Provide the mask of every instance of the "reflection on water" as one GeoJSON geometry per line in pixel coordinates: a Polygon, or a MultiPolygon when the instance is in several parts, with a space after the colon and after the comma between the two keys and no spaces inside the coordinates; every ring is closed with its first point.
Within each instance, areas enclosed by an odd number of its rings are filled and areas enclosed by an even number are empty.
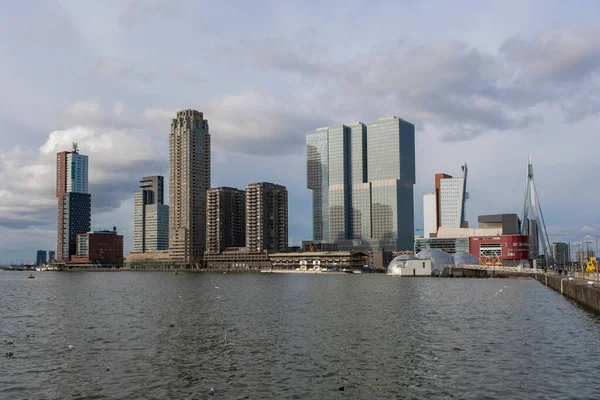
{"type": "Polygon", "coordinates": [[[600,380],[598,374],[600,319],[532,279],[405,279],[374,275],[353,275],[203,274],[133,273],[37,273],[35,281],[26,279],[27,273],[0,272],[0,356],[10,351],[14,357],[0,357],[0,399],[129,398],[207,398],[211,396],[227,398],[473,398],[600,398],[600,380]]]}

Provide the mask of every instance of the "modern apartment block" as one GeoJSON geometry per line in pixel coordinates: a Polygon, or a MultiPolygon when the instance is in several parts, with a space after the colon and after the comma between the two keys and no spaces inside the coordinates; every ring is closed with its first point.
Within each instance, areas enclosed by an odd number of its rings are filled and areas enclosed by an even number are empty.
{"type": "Polygon", "coordinates": [[[36,265],[39,266],[46,263],[47,262],[46,255],[47,257],[47,253],[46,250],[38,250],[36,254],[36,265]]]}
{"type": "Polygon", "coordinates": [[[382,247],[388,250],[413,249],[414,213],[413,188],[415,181],[415,148],[414,125],[397,117],[386,117],[367,124],[359,122],[323,128],[308,133],[306,138],[307,154],[307,187],[313,191],[313,241],[338,243],[340,249],[373,249],[382,247]]]}
{"type": "Polygon", "coordinates": [[[551,243],[553,261],[557,264],[561,266],[567,266],[570,262],[570,247],[568,243],[559,242],[551,243]]]}
{"type": "Polygon", "coordinates": [[[211,186],[211,144],[208,121],[203,118],[203,113],[189,109],[178,112],[176,118],[172,120],[169,142],[169,175],[169,252],[174,262],[178,264],[193,265],[201,262],[206,243],[206,195],[211,186]]]}
{"type": "Polygon", "coordinates": [[[57,249],[58,261],[69,261],[72,255],[76,255],[76,235],[89,232],[91,223],[91,197],[88,191],[88,156],[79,154],[76,142],[71,152],[65,151],[57,153],[56,195],[58,199],[58,238],[57,249]]]}
{"type": "Polygon", "coordinates": [[[134,252],[144,253],[168,249],[169,229],[169,206],[164,205],[164,178],[161,176],[144,177],[140,183],[140,189],[135,192],[134,199],[134,252]]]}
{"type": "Polygon", "coordinates": [[[435,188],[434,192],[423,196],[424,215],[424,237],[434,237],[440,227],[449,228],[467,228],[468,224],[465,219],[465,203],[468,198],[468,193],[466,192],[467,176],[467,165],[462,166],[463,176],[455,178],[445,173],[439,173],[435,175],[435,188]]]}
{"type": "Polygon", "coordinates": [[[272,252],[282,252],[287,251],[288,245],[288,193],[286,187],[271,183],[262,182],[258,183],[249,184],[246,189],[246,247],[248,251],[259,251],[266,250],[272,252]]]}
{"type": "Polygon", "coordinates": [[[231,247],[245,247],[246,221],[245,191],[229,187],[219,187],[207,190],[207,211],[206,218],[207,222],[206,231],[206,253],[220,253],[231,247]]]}

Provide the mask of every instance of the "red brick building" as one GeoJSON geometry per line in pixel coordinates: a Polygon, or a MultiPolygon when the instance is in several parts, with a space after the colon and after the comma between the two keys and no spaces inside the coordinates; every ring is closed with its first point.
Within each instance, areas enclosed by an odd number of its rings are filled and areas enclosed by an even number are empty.
{"type": "Polygon", "coordinates": [[[469,243],[470,253],[478,257],[498,257],[502,260],[510,261],[527,260],[529,253],[529,245],[527,236],[519,235],[497,235],[495,236],[470,236],[469,243]]]}
{"type": "Polygon", "coordinates": [[[123,266],[123,236],[117,234],[116,230],[112,231],[98,231],[91,233],[81,234],[77,235],[77,257],[72,257],[72,262],[77,263],[82,263],[99,264],[105,266],[123,266]]]}

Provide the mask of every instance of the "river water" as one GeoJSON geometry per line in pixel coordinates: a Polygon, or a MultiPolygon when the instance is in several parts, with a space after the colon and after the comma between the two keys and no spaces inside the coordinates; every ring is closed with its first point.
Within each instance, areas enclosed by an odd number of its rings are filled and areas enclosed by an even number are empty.
{"type": "Polygon", "coordinates": [[[387,277],[379,274],[347,275],[211,274],[125,273],[96,273],[36,272],[36,279],[26,279],[27,273],[0,271],[0,399],[176,399],[231,398],[358,399],[393,398],[520,399],[600,398],[600,318],[532,279],[463,279],[387,277]],[[3,357],[9,351],[14,357],[3,357]]]}

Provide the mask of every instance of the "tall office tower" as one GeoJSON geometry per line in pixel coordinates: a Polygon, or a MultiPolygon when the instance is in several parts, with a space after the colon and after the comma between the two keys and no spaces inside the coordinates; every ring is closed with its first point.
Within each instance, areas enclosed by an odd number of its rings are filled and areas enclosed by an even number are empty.
{"type": "Polygon", "coordinates": [[[36,256],[36,265],[38,265],[38,266],[46,263],[46,254],[47,256],[46,250],[38,250],[36,256]]]}
{"type": "Polygon", "coordinates": [[[77,144],[73,142],[73,150],[69,152],[65,151],[57,153],[56,195],[58,199],[58,240],[57,249],[58,261],[69,261],[72,255],[76,255],[76,238],[78,234],[86,233],[90,230],[91,222],[91,197],[88,191],[88,156],[79,154],[77,144]]]}
{"type": "Polygon", "coordinates": [[[288,247],[288,196],[287,189],[283,186],[271,183],[262,182],[258,183],[249,184],[246,189],[246,248],[251,251],[258,251],[265,250],[278,252],[279,251],[286,251],[288,247]]]}
{"type": "Polygon", "coordinates": [[[169,223],[169,206],[164,205],[164,178],[161,176],[144,177],[140,183],[140,189],[135,192],[134,199],[134,252],[140,252],[142,253],[168,249],[169,223]]]}
{"type": "Polygon", "coordinates": [[[175,263],[190,265],[201,262],[206,243],[206,194],[211,185],[211,145],[208,121],[203,118],[203,113],[189,109],[177,113],[176,118],[172,120],[170,135],[170,183],[169,200],[170,205],[169,220],[169,254],[175,263]]]}
{"type": "Polygon", "coordinates": [[[559,265],[562,266],[568,265],[570,261],[570,252],[569,243],[556,242],[551,244],[552,252],[552,257],[554,262],[559,265]]]}
{"type": "Polygon", "coordinates": [[[366,125],[359,122],[344,125],[321,128],[307,134],[307,187],[313,191],[313,239],[319,241],[331,241],[339,243],[343,247],[354,247],[357,242],[372,248],[384,247],[390,250],[411,249],[413,245],[414,207],[412,193],[415,180],[415,162],[414,125],[396,117],[386,117],[366,125]]]}
{"type": "Polygon", "coordinates": [[[52,250],[49,250],[48,253],[48,261],[51,262],[56,261],[56,252],[52,250]]]}
{"type": "Polygon", "coordinates": [[[466,192],[467,176],[467,166],[466,163],[462,167],[463,176],[454,179],[451,175],[443,173],[435,174],[435,191],[429,194],[425,194],[423,198],[424,212],[424,237],[430,237],[437,232],[438,228],[442,227],[455,228],[460,228],[469,227],[465,219],[465,203],[468,198],[468,193],[466,192]]]}
{"type": "Polygon", "coordinates": [[[246,224],[245,215],[245,191],[229,187],[220,187],[208,190],[207,195],[207,215],[206,252],[215,253],[220,253],[229,247],[244,247],[245,243],[246,224]]]}
{"type": "Polygon", "coordinates": [[[372,207],[372,225],[373,238],[380,239],[390,239],[390,245],[395,244],[395,250],[406,250],[414,248],[414,211],[413,188],[415,181],[415,146],[414,125],[396,117],[385,117],[367,125],[367,164],[368,179],[371,183],[372,207]]]}

